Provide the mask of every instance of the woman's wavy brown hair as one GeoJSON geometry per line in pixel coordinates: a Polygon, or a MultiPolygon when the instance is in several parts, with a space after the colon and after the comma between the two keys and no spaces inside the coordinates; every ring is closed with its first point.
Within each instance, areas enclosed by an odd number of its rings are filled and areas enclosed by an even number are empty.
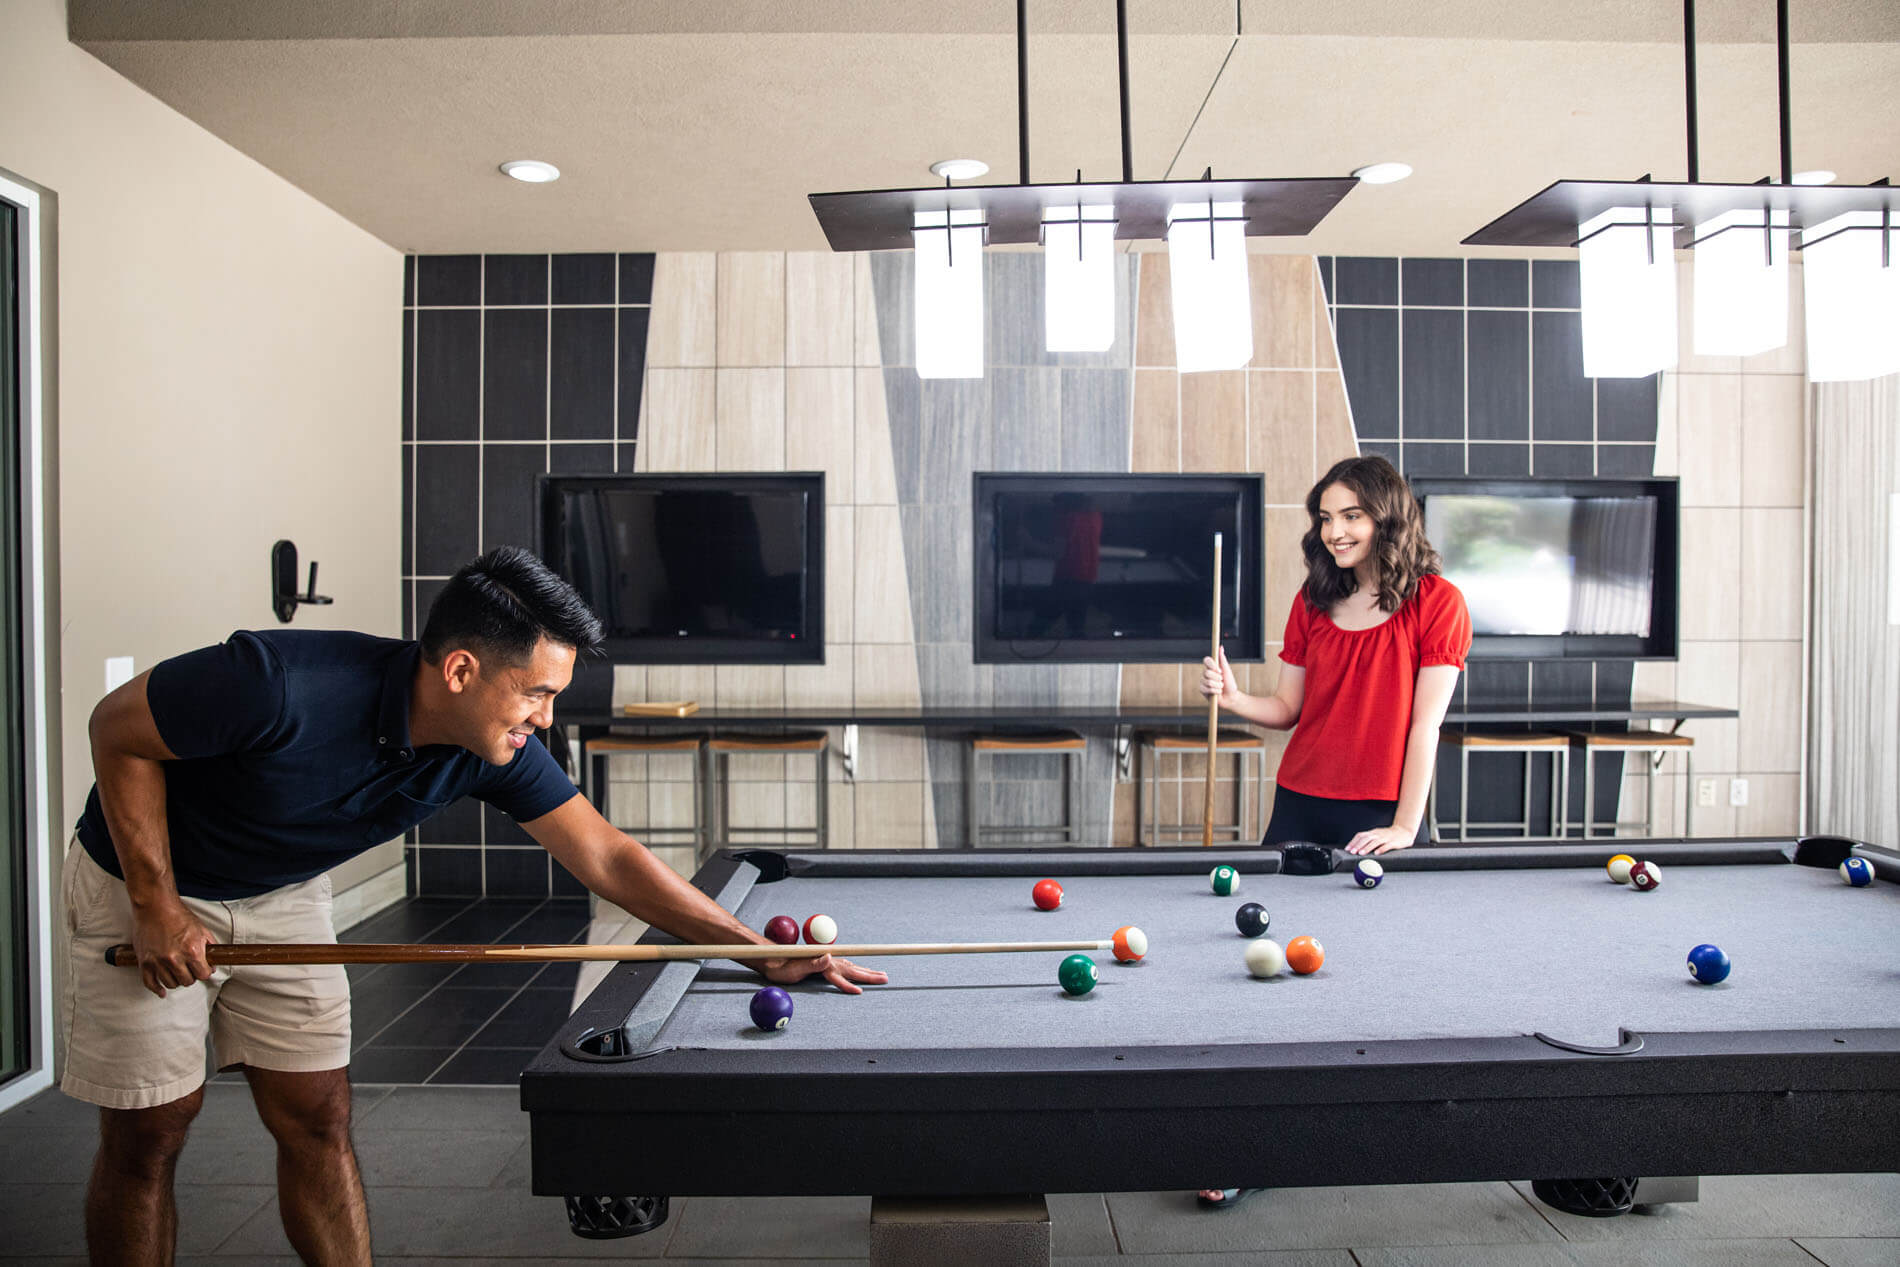
{"type": "Polygon", "coordinates": [[[1340,567],[1322,540],[1319,515],[1322,495],[1330,486],[1341,483],[1353,491],[1359,506],[1374,520],[1373,556],[1378,570],[1379,608],[1389,614],[1415,594],[1420,576],[1440,573],[1440,557],[1425,536],[1422,508],[1399,472],[1382,456],[1364,456],[1339,461],[1313,487],[1305,500],[1311,524],[1301,543],[1309,573],[1301,589],[1308,601],[1323,612],[1359,589],[1354,570],[1340,567]]]}

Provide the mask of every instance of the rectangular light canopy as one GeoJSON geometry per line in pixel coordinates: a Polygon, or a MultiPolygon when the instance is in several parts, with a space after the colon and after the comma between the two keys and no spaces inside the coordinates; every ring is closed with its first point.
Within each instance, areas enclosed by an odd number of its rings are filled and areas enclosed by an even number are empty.
{"type": "Polygon", "coordinates": [[[1695,227],[1693,282],[1695,351],[1702,356],[1750,356],[1782,346],[1787,340],[1789,281],[1787,262],[1790,240],[1788,211],[1752,209],[1726,212],[1695,227]]]}
{"type": "Polygon", "coordinates": [[[1044,223],[1045,319],[1047,349],[1052,352],[1097,352],[1107,350],[1114,342],[1116,309],[1114,279],[1114,209],[1107,205],[1079,205],[1063,210],[1052,210],[1044,223]]]}
{"type": "Polygon", "coordinates": [[[913,226],[915,264],[914,309],[917,372],[920,378],[982,378],[984,371],[984,228],[978,211],[919,212],[913,226]]]}
{"type": "Polygon", "coordinates": [[[1858,381],[1900,372],[1900,214],[1859,210],[1820,224],[1803,232],[1806,325],[1809,381],[1858,381]]]}
{"type": "Polygon", "coordinates": [[[1676,272],[1673,251],[1673,228],[1665,212],[1635,206],[1612,208],[1577,227],[1581,282],[1583,372],[1590,378],[1644,377],[1677,364],[1676,272]]]}

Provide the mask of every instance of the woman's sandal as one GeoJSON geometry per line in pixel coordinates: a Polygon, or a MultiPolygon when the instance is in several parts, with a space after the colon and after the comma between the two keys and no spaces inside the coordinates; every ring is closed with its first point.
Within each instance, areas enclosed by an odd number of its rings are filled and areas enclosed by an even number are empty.
{"type": "Polygon", "coordinates": [[[1259,1188],[1226,1188],[1218,1190],[1222,1196],[1218,1199],[1211,1198],[1202,1193],[1197,1193],[1196,1200],[1199,1207],[1206,1210],[1222,1210],[1232,1208],[1248,1197],[1265,1189],[1259,1188]]]}

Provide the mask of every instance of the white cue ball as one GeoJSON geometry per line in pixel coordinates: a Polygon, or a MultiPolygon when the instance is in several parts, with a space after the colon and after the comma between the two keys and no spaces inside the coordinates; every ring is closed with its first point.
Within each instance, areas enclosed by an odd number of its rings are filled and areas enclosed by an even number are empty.
{"type": "Polygon", "coordinates": [[[1248,972],[1256,978],[1265,979],[1279,975],[1284,970],[1286,963],[1284,951],[1278,943],[1270,939],[1264,938],[1248,942],[1244,952],[1244,959],[1248,972]]]}

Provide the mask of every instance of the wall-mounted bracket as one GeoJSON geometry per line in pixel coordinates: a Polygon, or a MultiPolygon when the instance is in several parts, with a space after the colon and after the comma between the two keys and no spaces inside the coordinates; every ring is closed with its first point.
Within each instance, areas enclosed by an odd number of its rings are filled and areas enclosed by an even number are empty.
{"type": "Polygon", "coordinates": [[[271,587],[273,608],[280,622],[291,623],[299,604],[329,605],[334,599],[316,594],[317,562],[311,561],[309,569],[307,587],[304,593],[297,593],[298,554],[294,543],[288,540],[279,540],[273,545],[271,553],[271,587]]]}

